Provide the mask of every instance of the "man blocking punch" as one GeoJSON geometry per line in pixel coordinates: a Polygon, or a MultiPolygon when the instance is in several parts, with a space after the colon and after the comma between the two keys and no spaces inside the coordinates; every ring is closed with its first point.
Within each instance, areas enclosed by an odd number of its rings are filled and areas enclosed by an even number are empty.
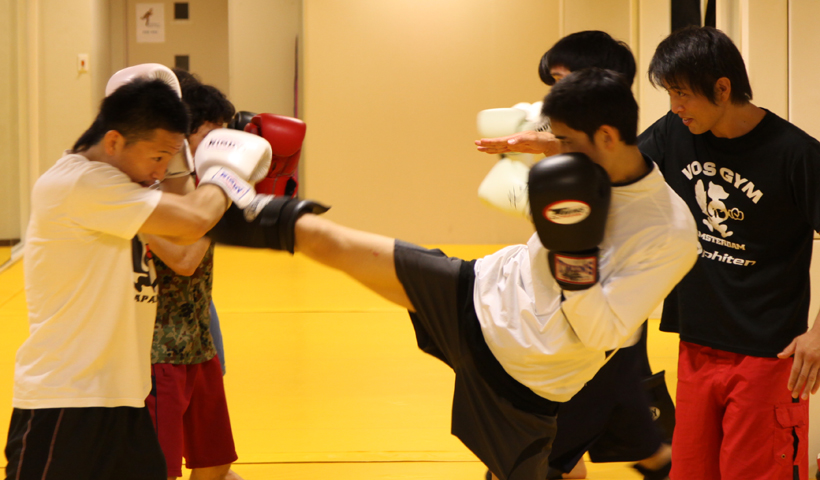
{"type": "Polygon", "coordinates": [[[349,229],[310,213],[318,208],[312,201],[272,201],[252,211],[244,228],[224,229],[213,237],[256,238],[253,245],[293,250],[346,273],[381,296],[408,309],[420,348],[448,364],[456,373],[451,431],[501,480],[545,479],[558,406],[572,397],[606,361],[611,351],[636,341],[641,324],[655,306],[691,268],[697,257],[696,226],[684,203],[666,185],[654,164],[636,149],[637,105],[628,86],[614,74],[603,70],[587,70],[570,75],[547,95],[543,109],[550,118],[565,155],[548,158],[533,169],[529,181],[530,202],[537,231],[525,245],[510,246],[476,261],[466,261],[380,235],[349,229]]]}
{"type": "Polygon", "coordinates": [[[225,211],[229,199],[241,204],[254,193],[244,185],[255,183],[267,173],[272,155],[265,139],[242,132],[215,130],[204,141],[210,146],[196,151],[203,180],[198,188],[184,197],[150,188],[163,178],[172,159],[183,147],[189,119],[178,92],[166,78],[128,80],[104,99],[96,119],[70,150],[36,181],[32,191],[32,209],[25,250],[25,285],[31,333],[16,355],[13,408],[5,452],[8,460],[5,476],[16,479],[119,480],[167,479],[165,462],[144,401],[151,388],[150,355],[157,300],[155,267],[142,234],[154,234],[182,244],[194,242],[210,230],[225,211]]]}

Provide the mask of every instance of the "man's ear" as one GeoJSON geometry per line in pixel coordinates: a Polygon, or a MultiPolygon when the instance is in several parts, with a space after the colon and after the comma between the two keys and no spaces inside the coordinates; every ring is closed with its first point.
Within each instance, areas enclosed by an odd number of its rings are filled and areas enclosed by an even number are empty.
{"type": "Polygon", "coordinates": [[[731,98],[731,81],[726,77],[721,77],[716,81],[715,86],[715,99],[717,104],[729,102],[731,98]]]}
{"type": "Polygon", "coordinates": [[[108,130],[102,140],[105,153],[109,156],[114,156],[123,150],[126,142],[124,136],[119,132],[115,130],[108,130]]]}
{"type": "Polygon", "coordinates": [[[595,143],[601,148],[612,150],[621,140],[620,133],[617,128],[607,125],[603,125],[595,132],[595,143]]]}

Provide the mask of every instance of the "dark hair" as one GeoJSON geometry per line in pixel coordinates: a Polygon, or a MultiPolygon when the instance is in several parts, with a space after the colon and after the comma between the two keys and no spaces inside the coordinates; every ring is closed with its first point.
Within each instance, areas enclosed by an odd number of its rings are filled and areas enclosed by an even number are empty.
{"type": "Polygon", "coordinates": [[[556,84],[545,98],[542,109],[542,115],[549,117],[552,121],[557,121],[565,124],[571,129],[585,132],[592,142],[593,136],[601,126],[608,125],[618,130],[622,141],[628,145],[636,145],[637,137],[638,107],[630,88],[621,75],[613,71],[596,68],[587,68],[572,73],[556,84]]]}
{"type": "Polygon", "coordinates": [[[191,118],[189,129],[193,134],[205,121],[220,124],[227,122],[232,118],[235,112],[235,107],[220,90],[213,86],[204,84],[194,75],[186,71],[177,68],[173,69],[180,83],[183,101],[189,109],[191,118]]]}
{"type": "Polygon", "coordinates": [[[672,33],[658,45],[649,67],[649,80],[655,87],[688,87],[693,93],[702,95],[716,104],[715,84],[719,78],[727,77],[731,84],[731,101],[736,104],[747,104],[752,98],[752,92],[742,55],[726,34],[712,27],[689,26],[672,33]]]}
{"type": "Polygon", "coordinates": [[[568,35],[562,38],[542,56],[539,66],[539,76],[546,85],[555,85],[555,80],[550,73],[551,68],[561,66],[572,72],[586,68],[594,67],[612,70],[622,75],[629,85],[633,83],[636,71],[636,64],[633,54],[626,43],[616,40],[604,31],[583,31],[568,35]]]}
{"type": "Polygon", "coordinates": [[[170,132],[188,134],[188,113],[176,92],[161,79],[149,80],[138,78],[120,87],[102,101],[98,114],[91,126],[81,135],[72,148],[73,153],[82,152],[100,142],[108,131],[115,130],[125,137],[126,144],[152,138],[156,129],[162,129],[170,132]]]}

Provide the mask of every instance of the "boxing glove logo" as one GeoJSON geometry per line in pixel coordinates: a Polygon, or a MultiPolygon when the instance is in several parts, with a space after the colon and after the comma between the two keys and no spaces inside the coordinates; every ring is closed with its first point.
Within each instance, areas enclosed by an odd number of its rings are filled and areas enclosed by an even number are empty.
{"type": "Polygon", "coordinates": [[[571,290],[587,288],[595,284],[598,279],[598,267],[597,248],[596,251],[586,254],[563,253],[557,252],[550,252],[548,256],[550,263],[551,271],[555,279],[563,288],[571,290]]]}
{"type": "Polygon", "coordinates": [[[591,209],[587,203],[579,201],[569,200],[563,200],[551,204],[545,207],[543,211],[544,218],[553,223],[564,225],[569,225],[579,223],[588,217],[591,213],[591,209]]]}
{"type": "Polygon", "coordinates": [[[221,138],[214,136],[214,138],[210,138],[208,142],[208,146],[209,148],[225,150],[237,150],[241,151],[246,149],[246,146],[231,139],[225,138],[221,138]]]}
{"type": "Polygon", "coordinates": [[[239,198],[243,197],[251,191],[250,186],[237,177],[233,172],[223,168],[219,168],[215,175],[210,180],[223,186],[226,190],[230,190],[235,196],[239,198]]]}

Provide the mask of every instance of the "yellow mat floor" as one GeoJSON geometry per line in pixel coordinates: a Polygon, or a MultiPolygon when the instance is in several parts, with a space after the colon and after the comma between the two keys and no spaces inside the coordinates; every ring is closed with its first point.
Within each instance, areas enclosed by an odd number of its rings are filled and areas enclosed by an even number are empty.
{"type": "MultiPolygon", "coordinates": [[[[421,479],[482,480],[485,469],[461,443],[448,433],[453,374],[446,366],[417,350],[411,325],[406,312],[375,295],[340,273],[331,271],[297,254],[294,258],[284,253],[217,247],[214,294],[225,340],[227,373],[225,382],[239,460],[233,469],[247,480],[288,479],[421,479]]],[[[21,261],[0,274],[0,405],[10,406],[15,350],[28,334],[21,261]]],[[[674,390],[677,337],[659,332],[657,321],[650,321],[649,349],[653,370],[666,370],[670,386],[674,390]]],[[[641,479],[627,464],[589,464],[589,479],[608,480],[641,479]]],[[[446,253],[473,259],[496,250],[501,246],[441,246],[446,253]]],[[[2,436],[7,431],[8,416],[0,413],[2,436]]]]}

